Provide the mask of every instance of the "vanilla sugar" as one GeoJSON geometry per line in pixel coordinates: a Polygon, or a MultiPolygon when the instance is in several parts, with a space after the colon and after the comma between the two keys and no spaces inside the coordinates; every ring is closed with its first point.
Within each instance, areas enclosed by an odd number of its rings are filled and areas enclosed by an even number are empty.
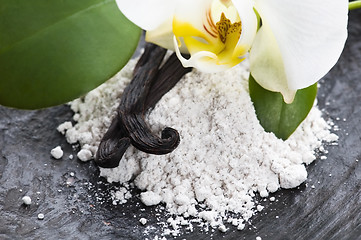
{"type": "MultiPolygon", "coordinates": [[[[177,128],[181,137],[181,144],[171,153],[163,156],[145,154],[131,147],[126,152],[118,167],[113,169],[101,169],[100,174],[110,182],[125,183],[134,179],[135,186],[144,192],[139,197],[147,206],[165,202],[167,212],[180,216],[183,220],[190,216],[194,219],[203,219],[210,226],[226,232],[225,221],[229,221],[239,229],[244,229],[246,221],[263,207],[254,201],[255,194],[265,197],[281,188],[295,188],[306,180],[307,174],[305,166],[316,159],[315,152],[319,147],[323,149],[322,142],[336,142],[338,137],[330,132],[330,127],[322,117],[319,109],[315,105],[307,118],[290,138],[286,141],[276,138],[274,134],[265,132],[258,122],[248,91],[248,63],[245,62],[225,72],[213,74],[204,74],[195,70],[187,75],[169,92],[161,100],[147,117],[150,127],[156,134],[166,127],[177,128]],[[230,218],[226,212],[238,213],[238,218],[230,218]]],[[[67,124],[58,129],[64,132],[69,143],[79,142],[83,150],[87,150],[94,156],[100,141],[110,124],[123,90],[130,81],[135,62],[133,59],[119,74],[88,94],[84,98],[73,101],[71,107],[75,113],[74,118],[77,122],[74,126],[67,124]]],[[[172,222],[173,234],[179,233],[178,225],[172,222]]],[[[128,193],[122,192],[121,197],[128,193]]]]}

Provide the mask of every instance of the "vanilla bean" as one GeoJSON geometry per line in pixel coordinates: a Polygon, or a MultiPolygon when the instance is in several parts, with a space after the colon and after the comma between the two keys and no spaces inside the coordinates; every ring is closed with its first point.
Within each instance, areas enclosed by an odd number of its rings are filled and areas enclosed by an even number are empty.
{"type": "Polygon", "coordinates": [[[168,127],[163,130],[160,137],[152,133],[145,120],[145,113],[154,107],[164,94],[170,90],[182,77],[192,69],[190,68],[184,69],[175,54],[168,58],[161,68],[159,69],[166,52],[166,50],[153,44],[146,44],[145,50],[138,62],[134,70],[134,76],[131,82],[124,91],[118,109],[117,114],[107,132],[104,136],[99,145],[95,161],[100,167],[111,168],[118,166],[123,155],[130,144],[142,151],[153,154],[165,154],[171,152],[178,146],[180,138],[178,132],[174,129],[168,127]]]}
{"type": "Polygon", "coordinates": [[[167,60],[159,71],[155,79],[153,79],[153,82],[146,100],[146,106],[149,108],[153,108],[156,104],[162,97],[166,93],[173,88],[184,75],[192,70],[192,68],[184,68],[174,52],[167,60]]]}

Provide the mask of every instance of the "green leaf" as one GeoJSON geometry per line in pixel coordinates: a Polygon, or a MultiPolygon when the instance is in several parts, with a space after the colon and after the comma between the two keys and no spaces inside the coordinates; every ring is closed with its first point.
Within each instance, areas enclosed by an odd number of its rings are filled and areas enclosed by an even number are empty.
{"type": "Polygon", "coordinates": [[[127,62],[134,52],[140,37],[141,30],[125,18],[118,9],[114,0],[31,0],[27,1],[11,0],[0,0],[0,104],[12,107],[30,109],[41,108],[60,104],[74,99],[93,89],[117,73],[127,62]]]}
{"type": "Polygon", "coordinates": [[[312,107],[317,94],[317,83],[307,88],[303,89],[297,91],[294,101],[290,104],[285,103],[281,94],[276,92],[272,92],[265,89],[260,86],[250,74],[249,83],[249,88],[251,99],[254,105],[257,117],[266,132],[272,132],[279,138],[286,140],[296,129],[305,118],[306,118],[312,107]]]}

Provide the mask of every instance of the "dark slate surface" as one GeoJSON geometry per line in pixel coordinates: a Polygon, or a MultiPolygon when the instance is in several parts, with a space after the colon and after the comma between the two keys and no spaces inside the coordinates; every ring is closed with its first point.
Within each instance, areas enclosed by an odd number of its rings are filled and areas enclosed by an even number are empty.
{"type": "MultiPolygon", "coordinates": [[[[70,119],[72,114],[68,106],[60,106],[36,111],[22,111],[0,107],[0,239],[142,239],[160,236],[161,229],[157,224],[157,218],[164,221],[169,217],[163,214],[156,216],[158,207],[144,207],[136,195],[125,205],[113,206],[108,196],[109,190],[115,187],[106,183],[98,177],[98,170],[93,163],[82,163],[76,159],[70,160],[68,156],[77,152],[56,130],[57,125],[70,119]],[[50,150],[57,145],[61,145],[65,153],[62,160],[53,160],[50,155],[50,150]],[[141,225],[138,221],[142,216],[150,220],[146,226],[153,226],[148,235],[143,234],[147,227],[141,225]],[[30,195],[34,203],[30,206],[22,205],[21,197],[25,195],[30,195]],[[37,220],[38,213],[45,213],[44,220],[37,220]],[[76,173],[73,178],[71,172],[76,173]]],[[[274,195],[278,201],[274,202],[265,201],[265,210],[251,219],[251,224],[243,231],[238,231],[231,227],[225,234],[218,231],[206,233],[201,231],[196,227],[194,233],[184,232],[178,239],[255,239],[257,235],[265,239],[361,239],[361,163],[355,160],[361,158],[361,10],[350,13],[349,40],[338,64],[324,79],[318,98],[320,107],[325,109],[325,117],[333,119],[340,129],[337,133],[340,137],[339,146],[328,146],[328,160],[319,160],[308,166],[309,180],[297,189],[279,191],[274,195]]]]}

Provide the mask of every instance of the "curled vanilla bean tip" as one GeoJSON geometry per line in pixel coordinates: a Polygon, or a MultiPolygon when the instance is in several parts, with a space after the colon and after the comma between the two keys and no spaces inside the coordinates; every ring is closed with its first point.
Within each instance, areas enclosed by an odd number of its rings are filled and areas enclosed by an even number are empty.
{"type": "Polygon", "coordinates": [[[127,149],[130,145],[131,142],[129,138],[125,137],[124,138],[118,139],[109,139],[101,142],[98,149],[95,160],[95,163],[99,166],[105,168],[113,168],[118,166],[121,159],[127,149]]]}
{"type": "Polygon", "coordinates": [[[142,151],[147,153],[159,155],[166,154],[171,152],[179,145],[180,141],[180,137],[178,132],[174,129],[167,127],[162,132],[160,137],[159,137],[150,132],[148,128],[144,128],[139,131],[135,133],[131,134],[132,144],[138,149],[142,151]]]}
{"type": "Polygon", "coordinates": [[[173,139],[178,139],[178,141],[177,146],[179,143],[179,135],[178,131],[172,128],[168,127],[167,127],[163,130],[162,131],[161,135],[162,139],[172,142],[176,142],[174,141],[171,140],[173,139]]]}
{"type": "Polygon", "coordinates": [[[171,128],[165,128],[162,132],[162,136],[160,137],[152,132],[145,121],[143,114],[118,114],[118,117],[123,124],[124,127],[129,134],[129,138],[131,139],[131,144],[139,150],[147,153],[160,155],[161,154],[166,154],[172,151],[178,146],[180,139],[179,135],[177,131],[171,128]]]}

